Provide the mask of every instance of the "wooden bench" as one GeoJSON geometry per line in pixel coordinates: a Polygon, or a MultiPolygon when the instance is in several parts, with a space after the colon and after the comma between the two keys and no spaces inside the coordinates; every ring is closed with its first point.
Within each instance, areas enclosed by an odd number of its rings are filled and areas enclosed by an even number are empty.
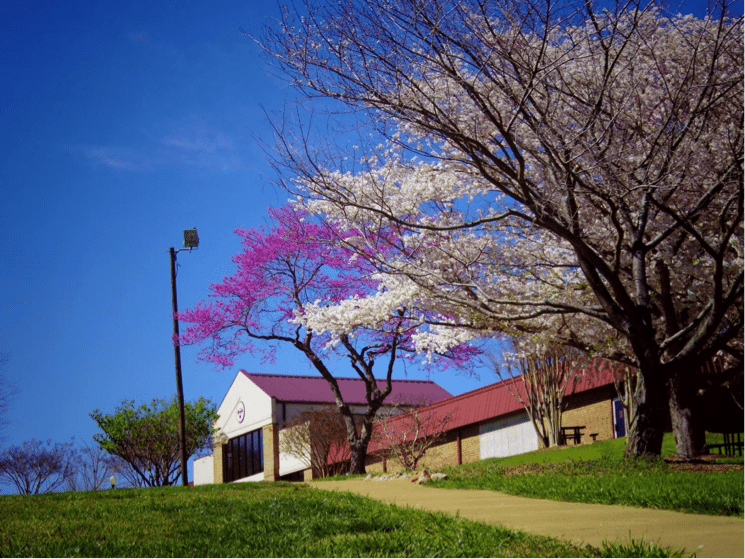
{"type": "Polygon", "coordinates": [[[580,444],[581,442],[581,438],[583,434],[581,430],[586,428],[586,426],[566,426],[561,428],[561,432],[559,444],[564,445],[568,444],[568,440],[573,440],[575,445],[580,444]]]}

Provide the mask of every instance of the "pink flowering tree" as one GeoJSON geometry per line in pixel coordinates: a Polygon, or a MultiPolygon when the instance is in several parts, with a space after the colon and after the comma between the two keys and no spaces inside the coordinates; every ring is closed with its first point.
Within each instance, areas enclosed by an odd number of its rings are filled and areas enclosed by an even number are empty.
{"type": "MultiPolygon", "coordinates": [[[[268,211],[275,224],[272,228],[239,229],[235,232],[243,238],[243,251],[233,257],[236,272],[210,288],[210,298],[179,314],[180,320],[190,324],[180,337],[180,344],[204,344],[199,360],[211,361],[221,368],[232,366],[237,357],[245,353],[261,353],[270,361],[279,346],[290,346],[302,353],[321,376],[329,383],[339,411],[344,420],[351,456],[350,473],[364,473],[366,451],[371,437],[373,420],[392,389],[392,374],[397,358],[415,353],[413,335],[418,324],[406,308],[399,308],[395,317],[369,328],[363,324],[337,335],[331,332],[319,333],[301,323],[307,306],[316,307],[365,296],[379,287],[365,259],[352,251],[340,240],[353,236],[354,232],[339,231],[326,224],[313,222],[305,212],[286,206],[268,211]],[[366,385],[366,409],[362,419],[356,421],[349,405],[343,398],[337,380],[330,370],[330,361],[343,358],[366,385]]],[[[474,350],[464,347],[445,352],[454,364],[462,365],[474,350]]]]}

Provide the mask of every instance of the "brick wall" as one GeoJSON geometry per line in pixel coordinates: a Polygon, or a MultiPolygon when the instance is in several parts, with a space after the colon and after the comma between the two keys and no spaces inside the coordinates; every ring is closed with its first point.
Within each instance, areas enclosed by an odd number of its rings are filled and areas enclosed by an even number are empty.
{"type": "Polygon", "coordinates": [[[371,453],[366,456],[365,468],[368,473],[378,474],[386,472],[396,472],[396,469],[391,469],[392,464],[390,460],[385,460],[382,453],[371,453]]]}
{"type": "MultiPolygon", "coordinates": [[[[417,468],[433,470],[445,466],[453,466],[458,464],[458,437],[460,433],[462,463],[472,462],[480,459],[479,435],[478,424],[468,426],[449,432],[443,441],[430,448],[418,464],[417,468]]],[[[404,469],[400,462],[390,457],[384,460],[382,453],[375,453],[367,456],[366,465],[366,472],[375,474],[384,472],[384,468],[389,473],[397,473],[404,469]]]]}
{"type": "Polygon", "coordinates": [[[223,450],[222,439],[219,439],[218,443],[213,447],[213,470],[214,474],[213,483],[218,484],[223,483],[223,450]]]}
{"type": "Polygon", "coordinates": [[[264,481],[274,481],[279,479],[279,429],[277,424],[269,424],[262,427],[263,433],[264,465],[264,481]]]}
{"type": "MultiPolygon", "coordinates": [[[[586,391],[576,395],[570,395],[566,398],[567,408],[562,417],[562,426],[584,425],[582,443],[592,442],[590,435],[597,432],[597,441],[614,438],[612,401],[616,396],[614,387],[611,385],[586,391]]],[[[428,450],[424,457],[416,468],[434,470],[446,466],[458,464],[458,436],[460,434],[461,456],[463,464],[480,460],[480,451],[479,424],[472,424],[450,432],[442,442],[428,450]]],[[[384,460],[382,453],[367,455],[366,468],[368,473],[384,473],[384,463],[386,472],[393,473],[404,470],[399,462],[391,458],[384,460]]]]}
{"type": "Polygon", "coordinates": [[[462,442],[462,463],[468,463],[480,460],[479,424],[463,427],[460,429],[462,442]]]}
{"type": "Polygon", "coordinates": [[[612,399],[616,396],[615,389],[612,385],[589,390],[575,395],[571,395],[566,398],[568,405],[562,416],[562,426],[587,426],[583,431],[582,443],[592,442],[591,433],[598,433],[597,440],[605,440],[614,438],[612,399]]]}
{"type": "Polygon", "coordinates": [[[419,462],[417,468],[433,470],[445,466],[457,465],[457,431],[452,431],[447,433],[446,437],[436,445],[428,449],[426,454],[419,462]]]}

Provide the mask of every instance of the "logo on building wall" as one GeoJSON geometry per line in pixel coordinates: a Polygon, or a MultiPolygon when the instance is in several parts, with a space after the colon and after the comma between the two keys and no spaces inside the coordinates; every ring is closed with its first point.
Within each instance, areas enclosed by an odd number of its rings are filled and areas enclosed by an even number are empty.
{"type": "Polygon", "coordinates": [[[238,422],[240,423],[244,420],[245,414],[245,407],[242,401],[238,403],[236,411],[236,417],[238,422]]]}

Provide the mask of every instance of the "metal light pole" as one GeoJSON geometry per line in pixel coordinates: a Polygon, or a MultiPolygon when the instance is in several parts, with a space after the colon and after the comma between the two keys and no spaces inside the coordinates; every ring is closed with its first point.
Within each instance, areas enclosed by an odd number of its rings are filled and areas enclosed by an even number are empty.
{"type": "Polygon", "coordinates": [[[183,250],[191,250],[198,247],[199,241],[196,228],[184,231],[184,247],[175,251],[173,247],[169,248],[170,260],[171,281],[173,316],[173,326],[175,361],[177,393],[179,416],[179,440],[182,486],[188,486],[188,478],[186,444],[186,433],[185,422],[184,399],[181,364],[180,346],[178,342],[179,332],[176,280],[176,254],[183,250]]]}

